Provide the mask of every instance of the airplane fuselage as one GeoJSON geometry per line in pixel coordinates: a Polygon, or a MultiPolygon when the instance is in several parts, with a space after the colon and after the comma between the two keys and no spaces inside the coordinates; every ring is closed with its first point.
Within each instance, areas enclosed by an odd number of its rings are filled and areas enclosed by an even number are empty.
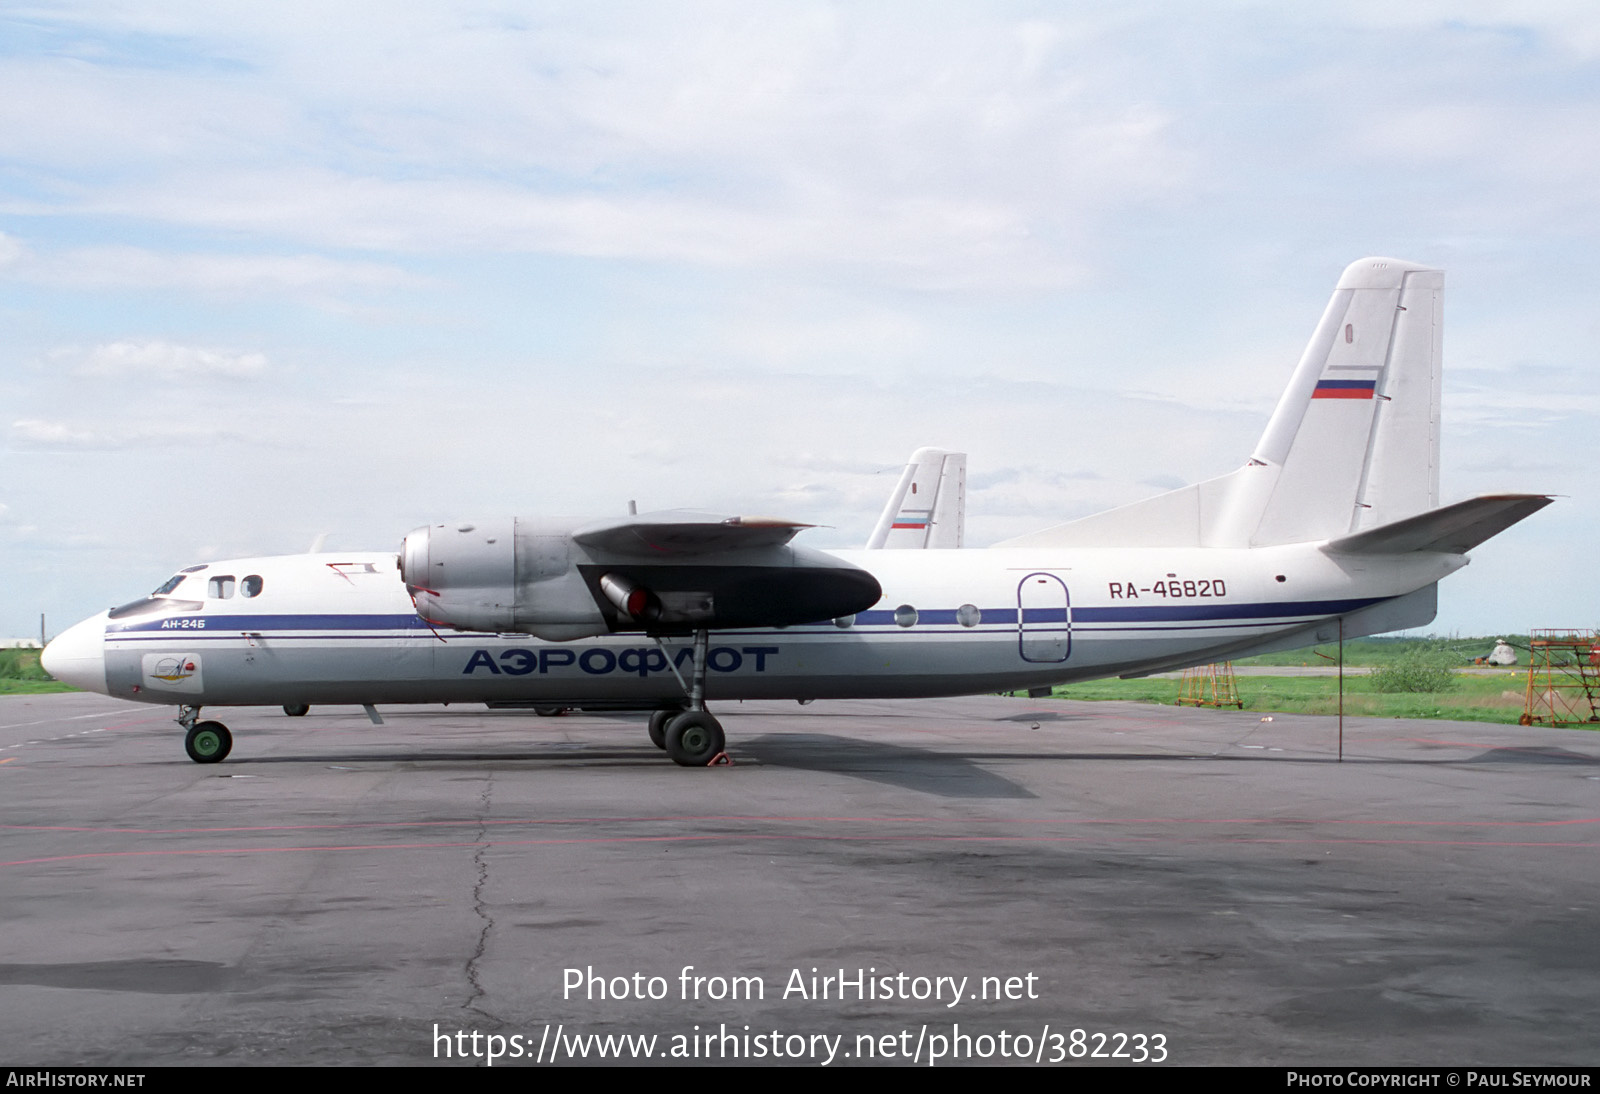
{"type": "MultiPolygon", "coordinates": [[[[799,626],[716,631],[710,635],[706,681],[708,700],[888,698],[982,693],[1160,670],[1273,644],[1301,645],[1334,638],[1333,620],[1382,610],[1466,564],[1462,555],[1422,553],[1380,558],[1331,556],[1312,543],[1265,548],[998,549],[837,552],[839,558],[871,571],[885,591],[877,605],[852,617],[799,626]]],[[[166,593],[86,620],[57,640],[54,671],[80,686],[143,702],[200,706],[354,703],[539,702],[568,706],[667,705],[683,699],[693,654],[689,638],[626,633],[569,642],[544,642],[524,634],[465,633],[431,625],[419,617],[389,553],[262,557],[207,564],[166,593]]],[[[1381,629],[1427,622],[1383,617],[1381,629]]]]}

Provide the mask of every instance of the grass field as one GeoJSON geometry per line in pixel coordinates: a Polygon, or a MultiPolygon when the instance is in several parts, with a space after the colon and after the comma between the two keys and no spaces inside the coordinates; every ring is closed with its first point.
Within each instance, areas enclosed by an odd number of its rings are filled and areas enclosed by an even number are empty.
{"type": "Polygon", "coordinates": [[[69,686],[51,679],[39,664],[39,651],[26,649],[2,649],[0,653],[0,695],[51,692],[65,692],[75,690],[69,686]]]}
{"type": "MultiPolygon", "coordinates": [[[[1349,716],[1427,718],[1516,723],[1523,710],[1526,670],[1508,669],[1492,675],[1457,674],[1454,690],[1428,693],[1377,693],[1363,670],[1345,674],[1345,712],[1349,716]]],[[[1332,676],[1239,676],[1238,691],[1246,711],[1327,714],[1338,712],[1338,679],[1332,676]]],[[[1079,700],[1114,700],[1173,704],[1179,693],[1178,679],[1149,678],[1132,680],[1103,680],[1055,688],[1055,697],[1079,700]]]]}
{"type": "MultiPolygon", "coordinates": [[[[1489,653],[1494,646],[1496,637],[1504,639],[1517,650],[1525,671],[1528,656],[1529,636],[1510,632],[1493,637],[1439,638],[1386,637],[1382,636],[1352,640],[1345,643],[1344,658],[1347,667],[1380,667],[1421,652],[1447,659],[1464,666],[1489,653]]],[[[1321,646],[1285,651],[1238,660],[1236,664],[1242,666],[1330,666],[1337,661],[1338,649],[1333,643],[1321,646]]]]}
{"type": "Polygon", "coordinates": [[[68,685],[54,681],[23,681],[4,678],[0,678],[0,695],[51,693],[70,692],[76,690],[68,685]]]}

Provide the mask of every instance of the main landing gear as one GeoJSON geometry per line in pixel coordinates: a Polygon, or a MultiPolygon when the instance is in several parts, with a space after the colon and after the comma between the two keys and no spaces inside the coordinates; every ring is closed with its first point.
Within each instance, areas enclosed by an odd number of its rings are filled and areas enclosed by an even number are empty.
{"type": "Polygon", "coordinates": [[[198,721],[199,707],[180,706],[177,722],[186,730],[185,749],[190,759],[197,763],[216,763],[222,761],[232,749],[232,735],[224,724],[214,721],[198,721]]]}
{"type": "Polygon", "coordinates": [[[672,760],[682,766],[699,767],[708,766],[725,752],[725,736],[719,721],[706,710],[687,710],[672,718],[667,724],[665,734],[665,749],[672,760]]]}
{"type": "Polygon", "coordinates": [[[725,751],[725,736],[719,722],[707,711],[676,709],[656,710],[650,716],[648,732],[652,744],[668,753],[675,762],[685,766],[707,766],[725,751]]]}
{"type": "Polygon", "coordinates": [[[689,697],[688,709],[654,711],[650,717],[648,731],[651,742],[664,750],[673,761],[681,766],[700,767],[712,765],[725,751],[725,735],[719,721],[705,708],[704,697],[708,650],[708,631],[701,628],[695,632],[692,680],[686,687],[689,697]]]}
{"type": "Polygon", "coordinates": [[[651,742],[658,749],[666,750],[666,728],[669,722],[685,712],[680,708],[674,708],[654,711],[650,714],[647,733],[651,742]]]}

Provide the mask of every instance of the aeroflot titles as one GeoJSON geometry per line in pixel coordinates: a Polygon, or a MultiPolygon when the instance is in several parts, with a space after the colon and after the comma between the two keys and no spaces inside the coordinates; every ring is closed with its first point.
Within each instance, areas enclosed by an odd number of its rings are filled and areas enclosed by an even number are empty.
{"type": "MultiPolygon", "coordinates": [[[[517,676],[548,673],[553,668],[576,666],[585,673],[598,676],[616,672],[635,673],[642,678],[652,673],[670,671],[666,655],[658,647],[635,647],[616,651],[605,648],[589,648],[582,651],[559,647],[542,649],[513,648],[499,651],[498,658],[487,649],[475,649],[463,670],[464,675],[476,674],[481,670],[491,675],[503,674],[517,676]]],[[[723,673],[739,672],[749,658],[756,673],[766,672],[768,657],[781,652],[778,646],[739,647],[719,646],[708,650],[707,665],[710,670],[723,673]]],[[[672,660],[680,670],[693,664],[693,648],[683,648],[672,660]]]]}

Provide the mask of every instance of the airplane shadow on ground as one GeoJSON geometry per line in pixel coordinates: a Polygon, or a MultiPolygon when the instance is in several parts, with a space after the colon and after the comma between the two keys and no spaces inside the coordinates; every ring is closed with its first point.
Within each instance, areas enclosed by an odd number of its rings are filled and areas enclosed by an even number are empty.
{"type": "MultiPolygon", "coordinates": [[[[781,733],[731,741],[729,750],[734,762],[845,775],[948,798],[983,799],[1035,799],[1034,792],[979,765],[971,755],[861,741],[832,735],[781,733]]],[[[234,774],[230,769],[279,764],[301,764],[358,770],[376,764],[453,767],[540,763],[592,767],[661,768],[664,776],[675,768],[662,752],[646,743],[643,747],[618,748],[578,743],[492,752],[481,749],[353,752],[262,756],[236,755],[219,768],[217,775],[234,774]]],[[[994,753],[992,759],[1012,759],[1008,753],[994,753]]]]}
{"type": "Polygon", "coordinates": [[[1095,714],[1077,714],[1059,711],[1029,711],[1021,713],[994,718],[993,721],[1024,724],[1035,723],[1089,721],[1098,720],[1099,716],[1095,714]]]}
{"type": "Polygon", "coordinates": [[[1461,762],[1480,763],[1559,764],[1600,765],[1600,758],[1552,746],[1508,746],[1493,748],[1461,762]]]}
{"type": "Polygon", "coordinates": [[[821,734],[783,733],[745,739],[737,744],[738,750],[767,765],[845,775],[947,798],[990,799],[1031,799],[1037,797],[1032,791],[973,762],[970,757],[955,753],[913,748],[821,734]]]}
{"type": "MultiPolygon", "coordinates": [[[[1110,751],[1104,752],[984,749],[918,748],[827,734],[787,732],[737,739],[729,743],[733,762],[842,775],[952,799],[1035,799],[1035,792],[983,765],[1027,763],[1137,763],[1206,762],[1213,764],[1291,764],[1423,767],[1462,764],[1600,765],[1600,756],[1543,746],[1493,747],[1475,755],[1410,757],[1306,755],[1242,754],[1225,746],[1215,752],[1110,751]]],[[[486,751],[481,748],[406,750],[262,756],[235,755],[217,774],[258,765],[305,764],[357,770],[376,764],[461,768],[469,765],[548,764],[671,771],[674,767],[662,752],[648,745],[617,748],[582,741],[503,751],[486,751]]]]}
{"type": "Polygon", "coordinates": [[[0,964],[0,985],[131,992],[147,994],[192,994],[222,990],[231,985],[232,969],[215,962],[158,958],[145,959],[27,964],[0,964]]]}

